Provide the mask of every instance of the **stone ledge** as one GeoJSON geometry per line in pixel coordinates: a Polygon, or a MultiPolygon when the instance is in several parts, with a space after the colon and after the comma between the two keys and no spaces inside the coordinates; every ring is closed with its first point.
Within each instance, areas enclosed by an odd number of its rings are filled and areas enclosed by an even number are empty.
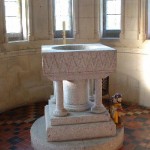
{"type": "Polygon", "coordinates": [[[48,126],[47,131],[48,141],[65,141],[78,140],[82,140],[95,138],[106,137],[115,136],[116,134],[116,126],[113,121],[109,121],[107,122],[103,122],[89,123],[79,124],[77,123],[73,125],[48,126]]]}

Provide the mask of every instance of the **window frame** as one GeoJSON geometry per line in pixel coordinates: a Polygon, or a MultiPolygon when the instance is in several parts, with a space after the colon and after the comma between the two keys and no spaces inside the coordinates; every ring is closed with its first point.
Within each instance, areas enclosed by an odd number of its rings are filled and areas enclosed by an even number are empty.
{"type": "MultiPolygon", "coordinates": [[[[120,30],[114,30],[116,29],[112,30],[107,30],[106,27],[106,22],[107,24],[106,19],[107,17],[106,10],[107,5],[106,7],[107,0],[103,0],[103,32],[102,37],[105,38],[119,38],[121,32],[121,28],[120,30]]],[[[120,17],[120,21],[121,23],[121,19],[120,17]]]]}
{"type": "MultiPolygon", "coordinates": [[[[53,5],[52,3],[53,7],[53,26],[54,38],[63,38],[63,29],[61,30],[56,30],[56,26],[55,15],[55,0],[53,0],[53,5]]],[[[70,4],[71,8],[70,10],[71,12],[71,16],[70,14],[71,17],[70,18],[71,30],[65,30],[66,32],[66,38],[73,38],[73,0],[70,0],[70,4]]]]}
{"type": "MultiPolygon", "coordinates": [[[[26,21],[27,21],[27,9],[28,11],[27,6],[27,0],[19,0],[18,3],[19,3],[20,17],[20,28],[21,26],[20,30],[21,29],[19,33],[17,32],[15,32],[11,33],[7,32],[7,28],[6,31],[6,33],[7,41],[10,42],[20,41],[27,40],[27,35],[28,29],[27,22],[25,22],[24,23],[23,15],[23,11],[25,11],[24,14],[25,14],[24,17],[26,21]],[[24,2],[24,7],[23,5],[24,2]],[[22,8],[25,7],[24,9],[22,8]],[[25,28],[27,29],[24,29],[25,28]]],[[[6,23],[6,16],[7,18],[6,14],[4,17],[5,17],[5,25],[6,23]]],[[[5,5],[5,0],[4,1],[4,7],[6,10],[5,5]]]]}

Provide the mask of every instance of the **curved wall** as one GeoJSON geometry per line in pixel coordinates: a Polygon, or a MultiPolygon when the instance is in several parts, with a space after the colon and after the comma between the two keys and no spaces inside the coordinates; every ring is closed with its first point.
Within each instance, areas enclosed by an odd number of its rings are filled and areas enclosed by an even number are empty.
{"type": "Polygon", "coordinates": [[[30,103],[37,101],[46,100],[47,100],[52,92],[51,83],[50,81],[46,81],[48,80],[42,76],[42,70],[40,49],[30,49],[26,50],[23,50],[7,52],[0,52],[0,86],[0,110],[1,112],[6,110],[30,103]]]}

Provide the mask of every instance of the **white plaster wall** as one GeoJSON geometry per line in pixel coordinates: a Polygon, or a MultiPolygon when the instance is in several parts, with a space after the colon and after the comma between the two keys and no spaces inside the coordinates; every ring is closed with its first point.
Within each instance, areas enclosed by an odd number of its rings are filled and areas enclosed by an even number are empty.
{"type": "Polygon", "coordinates": [[[148,49],[144,47],[136,49],[134,48],[117,48],[117,61],[118,61],[117,65],[117,69],[115,73],[110,76],[110,85],[109,87],[110,91],[110,95],[112,95],[116,92],[119,92],[123,94],[123,99],[131,103],[137,103],[143,106],[150,107],[150,60],[150,54],[149,49],[148,49]]]}

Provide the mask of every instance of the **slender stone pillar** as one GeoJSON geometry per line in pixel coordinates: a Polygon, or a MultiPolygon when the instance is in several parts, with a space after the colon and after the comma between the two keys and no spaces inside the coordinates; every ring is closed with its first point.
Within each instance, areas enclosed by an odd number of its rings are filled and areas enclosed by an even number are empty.
{"type": "Polygon", "coordinates": [[[53,81],[53,96],[52,94],[51,99],[52,103],[56,104],[56,86],[55,82],[57,81],[53,81]]]}
{"type": "Polygon", "coordinates": [[[56,99],[56,108],[54,112],[54,116],[60,117],[67,116],[68,115],[68,111],[64,109],[63,98],[63,85],[62,81],[55,81],[55,85],[56,99]]]}
{"type": "Polygon", "coordinates": [[[94,88],[95,90],[94,85],[94,79],[89,79],[88,82],[88,96],[89,100],[93,102],[94,100],[94,93],[95,92],[94,88]]]}
{"type": "Polygon", "coordinates": [[[106,108],[103,106],[102,101],[102,79],[96,79],[95,82],[95,100],[94,104],[91,109],[91,112],[96,113],[102,113],[106,111],[106,108]]]}

